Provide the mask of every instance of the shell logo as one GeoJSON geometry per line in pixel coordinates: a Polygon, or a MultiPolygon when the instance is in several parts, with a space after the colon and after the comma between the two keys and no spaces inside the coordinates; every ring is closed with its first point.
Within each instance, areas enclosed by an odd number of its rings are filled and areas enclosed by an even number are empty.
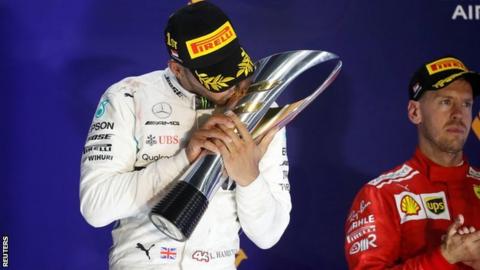
{"type": "Polygon", "coordinates": [[[415,199],[408,195],[405,195],[401,200],[400,204],[401,206],[401,211],[407,215],[407,216],[418,215],[418,214],[420,210],[421,209],[419,205],[415,200],[415,199]]]}

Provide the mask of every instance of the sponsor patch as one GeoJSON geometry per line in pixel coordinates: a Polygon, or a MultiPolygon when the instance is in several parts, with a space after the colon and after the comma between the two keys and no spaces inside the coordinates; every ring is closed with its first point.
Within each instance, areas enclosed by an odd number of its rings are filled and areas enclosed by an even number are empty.
{"type": "Polygon", "coordinates": [[[349,233],[357,229],[365,226],[366,225],[374,225],[375,223],[375,216],[372,214],[371,214],[366,217],[360,218],[359,219],[352,222],[347,232],[349,233]]]}
{"type": "Polygon", "coordinates": [[[136,248],[141,250],[141,251],[145,252],[145,253],[149,260],[151,260],[150,253],[150,249],[156,245],[154,244],[150,245],[150,246],[147,250],[144,245],[140,243],[137,243],[136,246],[136,248]]]}
{"type": "Polygon", "coordinates": [[[412,173],[412,168],[409,166],[405,164],[399,169],[399,170],[385,174],[381,175],[378,177],[370,181],[368,184],[375,186],[384,181],[384,180],[393,179],[404,177],[410,174],[411,171],[412,173]]]}
{"type": "Polygon", "coordinates": [[[469,169],[468,176],[474,178],[478,180],[480,180],[480,172],[478,171],[477,171],[471,167],[469,169]]]}
{"type": "Polygon", "coordinates": [[[352,210],[352,211],[347,219],[348,219],[349,222],[352,222],[357,220],[360,218],[360,214],[362,214],[371,204],[371,202],[370,201],[366,202],[365,200],[362,200],[360,203],[358,210],[352,210]]]}
{"type": "Polygon", "coordinates": [[[402,224],[405,222],[412,220],[417,220],[426,219],[427,217],[420,195],[405,191],[401,193],[394,195],[396,203],[398,213],[400,217],[400,223],[402,224]]]}
{"type": "Polygon", "coordinates": [[[157,142],[153,135],[149,135],[147,138],[146,143],[147,144],[151,146],[152,146],[157,143],[157,142]]]}
{"type": "MultiPolygon", "coordinates": [[[[174,40],[171,36],[170,32],[168,32],[166,33],[167,39],[167,45],[175,49],[176,51],[177,47],[178,42],[174,40]]],[[[178,55],[177,56],[178,58],[178,55]]]]}
{"type": "Polygon", "coordinates": [[[443,191],[436,193],[420,194],[421,198],[422,198],[422,202],[426,211],[427,218],[432,219],[443,219],[450,220],[450,216],[449,212],[445,193],[443,191]]]}
{"type": "Polygon", "coordinates": [[[147,121],[146,120],[145,125],[158,125],[169,126],[167,125],[175,126],[179,126],[180,124],[180,122],[178,121],[147,121]]]}
{"type": "Polygon", "coordinates": [[[363,237],[363,236],[375,233],[376,227],[375,225],[368,225],[366,226],[365,226],[353,231],[346,236],[346,240],[349,244],[363,237]]]}
{"type": "Polygon", "coordinates": [[[280,187],[281,187],[282,191],[290,191],[290,184],[288,183],[279,183],[280,187]]]}
{"type": "Polygon", "coordinates": [[[227,250],[211,251],[197,250],[192,253],[192,259],[193,259],[197,261],[207,263],[213,260],[225,258],[232,257],[236,255],[237,251],[236,249],[225,249],[227,250]]]}
{"type": "Polygon", "coordinates": [[[228,21],[212,32],[203,36],[190,40],[186,42],[187,49],[192,60],[193,59],[214,52],[222,48],[227,45],[231,42],[237,37],[235,31],[231,25],[228,21]]]}
{"type": "Polygon", "coordinates": [[[106,110],[106,106],[109,102],[109,100],[107,99],[102,101],[101,101],[96,111],[95,116],[97,118],[99,118],[103,116],[106,110]]]}
{"type": "Polygon", "coordinates": [[[416,83],[412,88],[413,91],[416,96],[417,94],[422,88],[420,84],[418,83],[416,83]]]}
{"type": "Polygon", "coordinates": [[[478,199],[480,199],[480,185],[473,185],[473,190],[478,199]]]}
{"type": "Polygon", "coordinates": [[[113,156],[111,155],[91,155],[86,157],[85,156],[84,161],[94,161],[109,160],[113,160],[113,156]]]}
{"type": "Polygon", "coordinates": [[[170,260],[175,260],[177,255],[177,251],[176,248],[162,247],[161,248],[160,253],[160,257],[161,259],[170,260]]]}
{"type": "Polygon", "coordinates": [[[446,57],[428,64],[426,65],[429,75],[431,75],[444,71],[454,69],[460,69],[464,71],[467,71],[466,67],[463,64],[463,63],[454,58],[448,57],[446,57]]]}
{"type": "Polygon", "coordinates": [[[418,215],[419,212],[421,208],[420,207],[416,200],[411,197],[412,196],[406,195],[401,199],[400,204],[400,208],[403,213],[408,216],[413,215],[418,215]]]}
{"type": "Polygon", "coordinates": [[[93,145],[85,146],[83,152],[85,154],[91,151],[108,152],[110,152],[112,148],[112,144],[95,144],[93,145]]]}
{"type": "MultiPolygon", "coordinates": [[[[177,96],[181,98],[185,97],[185,95],[176,87],[175,87],[171,81],[170,77],[166,75],[164,75],[164,77],[168,84],[172,90],[177,96]]],[[[178,55],[177,56],[178,58],[178,55]]]]}
{"type": "Polygon", "coordinates": [[[96,122],[92,124],[90,128],[90,132],[98,130],[109,129],[113,130],[114,128],[114,122],[96,122]]]}
{"type": "Polygon", "coordinates": [[[172,157],[173,156],[166,156],[158,154],[159,155],[152,156],[147,154],[143,154],[142,157],[143,160],[148,161],[155,161],[163,159],[168,159],[172,157]]]}
{"type": "Polygon", "coordinates": [[[87,139],[87,141],[103,140],[107,140],[112,139],[110,138],[114,135],[112,134],[96,134],[91,136],[90,135],[87,139]]]}
{"type": "Polygon", "coordinates": [[[164,119],[169,117],[170,116],[172,112],[172,108],[170,104],[165,102],[161,102],[156,104],[152,107],[152,113],[157,117],[160,119],[164,119]]]}
{"type": "Polygon", "coordinates": [[[368,250],[368,249],[377,247],[376,242],[376,234],[371,234],[367,237],[356,242],[352,245],[349,251],[350,256],[351,255],[368,250]]]}

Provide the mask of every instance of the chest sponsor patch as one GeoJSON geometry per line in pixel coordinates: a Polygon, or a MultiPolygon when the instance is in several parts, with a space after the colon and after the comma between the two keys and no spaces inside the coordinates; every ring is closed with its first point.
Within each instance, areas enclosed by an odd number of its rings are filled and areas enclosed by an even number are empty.
{"type": "Polygon", "coordinates": [[[422,204],[420,195],[405,191],[401,193],[394,195],[396,203],[398,213],[400,217],[400,223],[402,224],[408,221],[426,219],[426,213],[424,208],[422,204]]]}
{"type": "Polygon", "coordinates": [[[480,199],[480,185],[473,185],[473,190],[477,198],[480,199]]]}
{"type": "Polygon", "coordinates": [[[447,204],[446,196],[444,192],[440,192],[436,193],[421,194],[422,202],[426,209],[426,214],[429,219],[443,219],[450,220],[450,216],[447,204]]]}
{"type": "Polygon", "coordinates": [[[441,219],[450,220],[450,216],[445,193],[443,192],[417,194],[410,192],[404,192],[394,195],[398,212],[400,217],[400,223],[402,224],[408,221],[426,219],[441,219]]]}

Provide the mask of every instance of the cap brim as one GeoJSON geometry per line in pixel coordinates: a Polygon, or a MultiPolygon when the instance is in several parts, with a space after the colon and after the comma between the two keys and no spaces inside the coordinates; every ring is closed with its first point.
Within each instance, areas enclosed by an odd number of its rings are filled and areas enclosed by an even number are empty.
{"type": "Polygon", "coordinates": [[[214,92],[222,92],[227,90],[241,81],[252,75],[254,70],[254,65],[247,53],[239,46],[238,49],[236,49],[225,58],[219,62],[207,67],[190,68],[192,72],[199,82],[208,90],[214,92]]]}

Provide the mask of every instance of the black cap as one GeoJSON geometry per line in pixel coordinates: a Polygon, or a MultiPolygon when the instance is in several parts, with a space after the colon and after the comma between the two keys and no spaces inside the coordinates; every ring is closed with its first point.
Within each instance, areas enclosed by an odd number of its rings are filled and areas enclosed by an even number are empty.
{"type": "Polygon", "coordinates": [[[244,49],[240,46],[238,38],[230,21],[223,11],[214,5],[206,1],[202,1],[189,5],[180,9],[170,16],[165,29],[165,40],[168,52],[171,58],[190,69],[198,81],[209,90],[215,92],[221,92],[228,89],[242,80],[253,74],[254,66],[249,56],[244,49]]]}
{"type": "Polygon", "coordinates": [[[438,90],[443,88],[459,78],[463,78],[471,84],[474,97],[478,95],[480,91],[480,74],[476,72],[468,70],[468,68],[458,58],[451,56],[446,56],[423,64],[414,74],[409,85],[409,99],[418,101],[425,91],[438,90]]]}

